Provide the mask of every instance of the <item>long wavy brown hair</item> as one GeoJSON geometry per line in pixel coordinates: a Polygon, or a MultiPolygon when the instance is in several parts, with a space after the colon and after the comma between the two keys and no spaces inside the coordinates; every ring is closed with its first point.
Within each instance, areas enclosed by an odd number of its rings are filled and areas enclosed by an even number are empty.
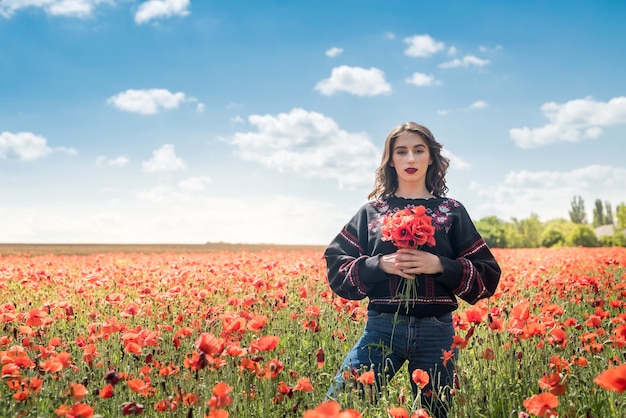
{"type": "Polygon", "coordinates": [[[374,188],[368,196],[369,199],[376,198],[386,198],[395,193],[398,187],[398,181],[395,169],[390,165],[392,158],[392,154],[396,139],[401,133],[408,132],[418,134],[424,139],[429,149],[430,157],[432,161],[427,170],[426,177],[426,187],[434,196],[445,196],[448,190],[446,183],[445,176],[451,160],[441,155],[441,151],[443,147],[434,137],[430,130],[424,126],[413,122],[406,122],[396,127],[390,132],[386,138],[381,163],[376,171],[375,182],[374,188]]]}

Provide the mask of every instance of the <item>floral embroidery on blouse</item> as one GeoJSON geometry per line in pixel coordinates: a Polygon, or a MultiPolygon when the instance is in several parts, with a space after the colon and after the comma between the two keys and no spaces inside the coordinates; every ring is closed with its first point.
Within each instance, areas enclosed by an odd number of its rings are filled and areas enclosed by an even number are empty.
{"type": "MultiPolygon", "coordinates": [[[[446,199],[438,205],[435,211],[434,209],[427,207],[425,212],[433,218],[433,225],[436,230],[445,230],[447,233],[452,225],[451,211],[452,209],[460,206],[458,202],[452,199],[446,199]]],[[[388,216],[391,216],[402,208],[390,208],[389,204],[384,200],[376,200],[371,203],[377,212],[376,216],[370,222],[368,226],[370,230],[375,232],[379,230],[383,223],[383,219],[388,216]]],[[[417,206],[410,204],[405,207],[410,208],[417,206]]]]}

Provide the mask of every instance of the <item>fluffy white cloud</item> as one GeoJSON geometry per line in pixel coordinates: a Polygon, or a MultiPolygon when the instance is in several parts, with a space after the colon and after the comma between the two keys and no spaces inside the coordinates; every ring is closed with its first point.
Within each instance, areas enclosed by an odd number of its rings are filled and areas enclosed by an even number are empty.
{"type": "Polygon", "coordinates": [[[0,159],[15,159],[23,161],[32,161],[46,156],[54,152],[62,152],[71,155],[76,155],[77,151],[73,148],[59,147],[52,148],[48,146],[46,138],[29,132],[24,132],[12,133],[7,131],[0,133],[0,159]]]}
{"type": "Polygon", "coordinates": [[[404,51],[407,56],[414,57],[427,57],[445,49],[445,43],[436,41],[429,35],[425,34],[426,35],[417,35],[410,37],[404,38],[404,42],[409,45],[405,51],[404,51]]]}
{"type": "Polygon", "coordinates": [[[101,4],[114,4],[114,0],[0,0],[0,17],[10,18],[16,12],[21,9],[28,8],[41,8],[47,14],[55,16],[63,16],[83,18],[91,16],[96,8],[101,4]]]}
{"type": "Polygon", "coordinates": [[[626,192],[626,168],[601,165],[596,164],[567,171],[523,171],[511,172],[506,175],[502,182],[492,185],[487,185],[475,183],[471,186],[471,193],[476,195],[479,203],[478,210],[473,216],[479,217],[491,215],[495,215],[507,220],[511,217],[526,218],[533,212],[541,215],[544,220],[560,217],[567,218],[573,196],[581,196],[586,203],[589,211],[595,199],[600,198],[607,201],[606,196],[622,197],[626,192]]]}
{"type": "Polygon", "coordinates": [[[358,185],[373,185],[373,174],[380,159],[378,150],[365,133],[352,133],[341,129],[333,119],[318,113],[296,108],[287,113],[283,113],[276,115],[251,115],[248,122],[257,129],[253,132],[239,132],[227,141],[237,147],[238,155],[245,160],[257,162],[267,167],[281,171],[288,170],[307,177],[312,177],[336,179],[341,187],[352,187],[358,185]]]}
{"type": "Polygon", "coordinates": [[[572,100],[560,105],[554,102],[545,103],[541,108],[549,123],[539,128],[514,128],[509,130],[510,137],[519,148],[534,148],[557,142],[577,142],[585,140],[598,138],[602,133],[602,127],[626,123],[626,97],[615,97],[607,102],[599,102],[589,98],[572,100]]]}
{"type": "Polygon", "coordinates": [[[153,151],[151,159],[142,162],[143,171],[148,173],[174,171],[182,170],[186,169],[186,163],[176,155],[173,144],[165,144],[160,148],[154,151],[153,151]]]}
{"type": "Polygon", "coordinates": [[[101,166],[105,165],[117,167],[123,167],[129,164],[130,160],[129,158],[124,156],[120,156],[113,158],[108,158],[105,156],[98,156],[96,159],[96,165],[101,166]]]}
{"type": "Polygon", "coordinates": [[[492,47],[489,47],[482,45],[479,46],[479,51],[485,53],[489,53],[496,52],[502,50],[502,46],[500,45],[496,45],[492,47]]]}
{"type": "Polygon", "coordinates": [[[331,96],[337,92],[342,91],[359,96],[374,96],[391,92],[391,87],[385,80],[384,72],[379,69],[373,67],[369,69],[358,67],[351,67],[346,65],[333,68],[330,78],[320,81],[315,87],[316,90],[325,95],[331,96]]]}
{"type": "Polygon", "coordinates": [[[479,67],[483,67],[490,64],[490,61],[488,60],[481,59],[475,56],[469,55],[460,59],[456,59],[440,64],[439,67],[444,69],[455,68],[460,67],[467,68],[471,66],[479,67]]]}
{"type": "Polygon", "coordinates": [[[146,115],[155,114],[164,109],[173,109],[178,107],[181,103],[188,102],[194,102],[198,100],[191,98],[187,98],[185,94],[181,92],[173,93],[166,89],[152,89],[142,90],[128,89],[109,98],[107,103],[112,105],[123,111],[137,113],[146,115]]]}
{"type": "Polygon", "coordinates": [[[185,16],[189,15],[188,6],[189,8],[189,0],[149,0],[142,3],[139,7],[135,15],[135,22],[138,24],[142,24],[156,19],[169,18],[175,16],[185,16]]]}
{"type": "Polygon", "coordinates": [[[471,164],[462,159],[456,155],[446,148],[443,148],[441,152],[443,156],[450,160],[450,169],[455,170],[465,170],[471,168],[471,164]]]}
{"type": "Polygon", "coordinates": [[[479,109],[486,108],[488,105],[486,101],[482,100],[477,100],[479,101],[476,101],[470,105],[470,109],[479,109]]]}
{"type": "Polygon", "coordinates": [[[409,77],[405,79],[406,83],[411,84],[418,86],[422,86],[441,85],[442,83],[441,81],[436,79],[432,74],[427,74],[416,72],[409,77]]]}
{"type": "Polygon", "coordinates": [[[326,56],[331,57],[335,57],[340,55],[343,53],[343,49],[341,48],[336,47],[332,47],[325,52],[326,56]]]}

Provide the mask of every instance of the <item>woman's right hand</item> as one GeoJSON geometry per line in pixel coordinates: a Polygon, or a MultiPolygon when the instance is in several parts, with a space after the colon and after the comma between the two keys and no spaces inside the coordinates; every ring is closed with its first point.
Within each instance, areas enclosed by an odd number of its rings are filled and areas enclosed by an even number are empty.
{"type": "Polygon", "coordinates": [[[379,267],[385,272],[389,274],[397,275],[406,279],[410,280],[414,280],[415,276],[405,273],[399,268],[397,262],[396,258],[398,254],[397,252],[391,254],[381,255],[379,262],[379,267]]]}

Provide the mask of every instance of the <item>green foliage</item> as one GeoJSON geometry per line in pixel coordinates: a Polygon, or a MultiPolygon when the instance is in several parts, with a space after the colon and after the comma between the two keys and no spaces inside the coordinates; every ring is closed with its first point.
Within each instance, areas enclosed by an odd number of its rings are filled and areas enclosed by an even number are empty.
{"type": "Polygon", "coordinates": [[[617,227],[621,230],[626,229],[626,204],[622,202],[618,205],[616,209],[617,227]]]}
{"type": "Polygon", "coordinates": [[[614,224],[614,219],[611,205],[609,201],[605,201],[605,207],[604,224],[606,225],[610,225],[614,224]]]}
{"type": "Polygon", "coordinates": [[[576,224],[585,224],[587,223],[586,219],[586,215],[584,205],[584,201],[581,196],[574,196],[572,203],[572,208],[569,213],[571,221],[576,224]]]}
{"type": "Polygon", "coordinates": [[[612,211],[610,202],[606,201],[604,205],[600,199],[596,199],[593,214],[593,226],[596,227],[604,225],[611,225],[614,223],[612,211]]]}
{"type": "Polygon", "coordinates": [[[554,227],[549,227],[545,229],[541,235],[541,246],[545,247],[562,246],[565,242],[565,236],[562,231],[554,227]]]}
{"type": "MultiPolygon", "coordinates": [[[[605,236],[600,239],[591,225],[587,225],[584,202],[581,196],[574,196],[570,213],[570,220],[559,218],[541,222],[537,214],[531,213],[530,217],[522,219],[513,218],[509,221],[505,221],[495,216],[487,216],[475,222],[475,226],[489,247],[494,248],[527,248],[573,246],[595,247],[600,246],[610,247],[619,246],[625,246],[623,233],[619,232],[609,236],[605,236]]],[[[616,208],[614,217],[610,202],[598,199],[595,201],[593,226],[612,225],[616,224],[619,231],[626,231],[626,204],[622,202],[616,208]]]]}
{"type": "Polygon", "coordinates": [[[537,248],[540,244],[540,238],[543,228],[541,223],[537,214],[531,213],[530,218],[519,220],[513,218],[513,223],[521,239],[521,243],[520,247],[527,248],[537,248]]]}
{"type": "Polygon", "coordinates": [[[626,247],[626,234],[622,231],[616,230],[613,235],[609,235],[601,237],[600,242],[601,246],[606,247],[626,247]]]}
{"type": "Polygon", "coordinates": [[[595,205],[593,212],[593,220],[592,224],[595,228],[599,226],[604,225],[604,208],[601,200],[596,198],[595,205]]]}
{"type": "Polygon", "coordinates": [[[494,248],[507,248],[506,233],[506,223],[502,220],[495,216],[489,216],[481,219],[475,223],[477,229],[489,247],[494,248]]]}
{"type": "Polygon", "coordinates": [[[566,241],[568,245],[572,246],[595,247],[599,245],[598,239],[595,233],[594,229],[587,225],[578,224],[575,227],[567,237],[566,241]]]}

